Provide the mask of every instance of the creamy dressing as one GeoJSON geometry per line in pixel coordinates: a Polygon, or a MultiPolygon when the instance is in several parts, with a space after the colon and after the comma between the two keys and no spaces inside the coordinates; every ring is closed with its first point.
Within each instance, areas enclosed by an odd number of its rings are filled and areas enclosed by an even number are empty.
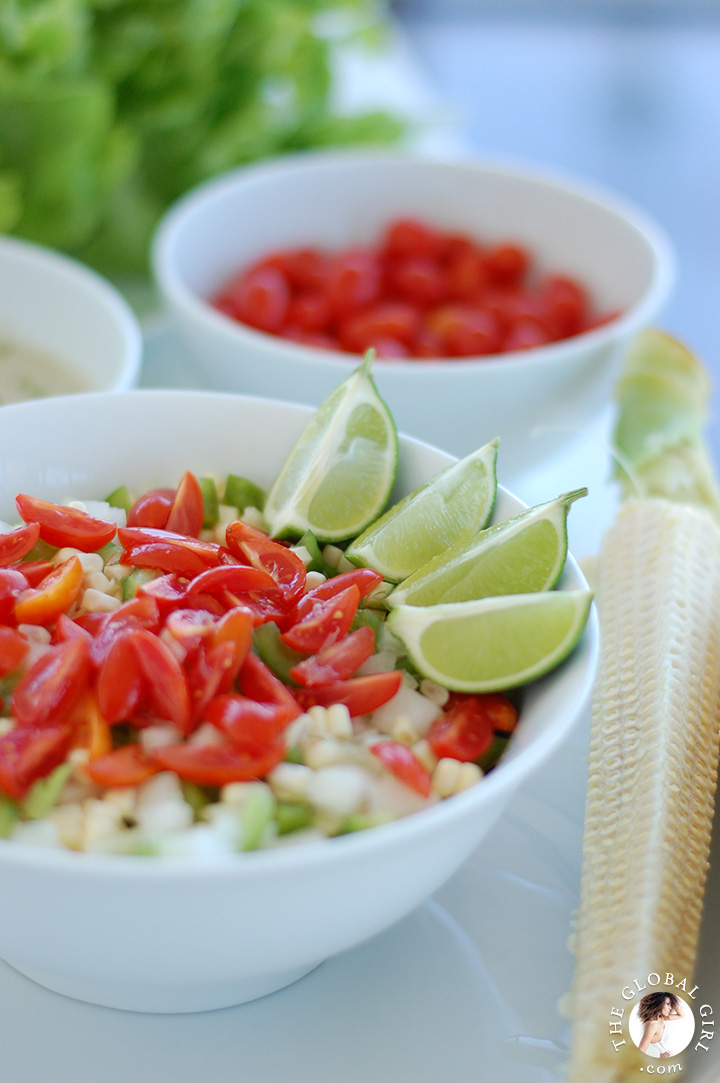
{"type": "Polygon", "coordinates": [[[5,340],[0,340],[0,405],[8,404],[26,400],[64,394],[76,393],[88,390],[88,383],[67,364],[60,359],[39,349],[5,340]]]}

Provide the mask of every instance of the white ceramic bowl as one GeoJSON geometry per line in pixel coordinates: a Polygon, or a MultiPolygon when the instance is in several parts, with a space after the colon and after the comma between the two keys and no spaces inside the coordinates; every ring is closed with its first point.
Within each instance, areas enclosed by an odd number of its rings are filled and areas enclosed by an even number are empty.
{"type": "MultiPolygon", "coordinates": [[[[42,985],[80,999],[126,1009],[169,1012],[211,1009],[255,998],[293,982],[328,957],[367,939],[397,921],[437,889],[468,856],[504,808],[521,782],[542,766],[587,707],[596,663],[597,633],[594,613],[578,649],[556,672],[525,691],[518,730],[501,764],[479,785],[429,809],[390,824],[353,835],[280,849],[204,859],[112,856],[45,849],[0,839],[0,956],[42,985]]],[[[20,490],[51,499],[101,496],[123,482],[133,490],[176,482],[187,467],[201,474],[239,472],[267,487],[311,413],[307,407],[211,392],[133,391],[125,393],[51,399],[5,407],[0,431],[0,519],[13,516],[14,495],[20,490]]],[[[397,493],[412,489],[452,461],[444,452],[402,437],[397,493]]],[[[560,590],[585,585],[576,563],[570,558],[560,590]]],[[[511,515],[521,505],[508,492],[499,492],[497,516],[511,515]]]]}
{"type": "Polygon", "coordinates": [[[375,243],[383,227],[394,217],[410,215],[490,241],[512,239],[527,243],[544,270],[574,274],[588,287],[599,311],[623,310],[621,316],[601,328],[546,347],[487,358],[438,361],[379,361],[374,365],[377,384],[402,430],[462,456],[499,434],[503,475],[509,479],[552,453],[596,419],[608,405],[622,349],[636,330],[656,318],[672,282],[674,265],[670,246],[661,229],[639,210],[617,198],[539,170],[477,161],[439,161],[395,152],[307,153],[241,169],[201,186],[169,211],[155,237],[153,261],[156,280],[175,325],[213,387],[318,404],[358,360],[347,354],[304,346],[240,325],[212,308],[207,301],[234,272],[275,249],[313,244],[334,249],[353,243],[375,243]]]}
{"type": "MultiPolygon", "coordinates": [[[[140,327],[132,309],[118,291],[99,275],[77,261],[44,247],[10,237],[0,237],[0,342],[22,346],[57,359],[82,391],[123,391],[136,383],[140,369],[142,346],[140,327]]],[[[27,375],[34,376],[31,368],[27,375]]]]}

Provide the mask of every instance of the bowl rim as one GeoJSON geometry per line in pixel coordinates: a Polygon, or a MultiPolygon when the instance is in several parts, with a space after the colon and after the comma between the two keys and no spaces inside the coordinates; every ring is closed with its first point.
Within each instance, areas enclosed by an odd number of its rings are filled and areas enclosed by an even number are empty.
{"type": "MultiPolygon", "coordinates": [[[[415,840],[427,831],[431,834],[481,809],[509,786],[510,792],[535,771],[555,752],[588,709],[596,674],[599,655],[599,625],[594,601],[581,641],[563,665],[577,663],[579,651],[584,673],[576,699],[557,713],[549,730],[512,758],[504,759],[477,785],[436,804],[374,828],[337,837],[303,841],[300,845],[239,853],[210,855],[159,856],[119,855],[57,849],[9,839],[0,839],[0,867],[54,870],[89,877],[106,875],[134,880],[153,879],[178,881],[196,877],[199,872],[215,881],[235,877],[283,876],[292,870],[310,870],[322,868],[329,862],[351,861],[371,850],[381,853],[415,840]]],[[[310,417],[316,411],[313,406],[262,396],[211,390],[136,388],[121,392],[92,392],[21,402],[3,407],[3,416],[30,414],[61,408],[66,401],[91,413],[110,400],[116,403],[155,399],[158,403],[181,399],[189,402],[231,400],[266,405],[310,417]]],[[[429,443],[401,432],[398,436],[400,447],[410,445],[441,453],[450,463],[458,458],[429,443]]],[[[578,581],[578,586],[588,588],[584,574],[570,552],[566,562],[578,581]]],[[[525,506],[510,490],[500,484],[497,488],[510,498],[525,506]]]]}
{"type": "MultiPolygon", "coordinates": [[[[652,256],[652,271],[648,285],[637,301],[605,324],[569,338],[529,349],[476,357],[422,359],[423,372],[447,373],[449,362],[465,371],[479,369],[494,371],[512,366],[518,374],[543,363],[561,364],[579,348],[594,349],[627,337],[653,317],[668,297],[676,280],[676,251],[670,237],[653,216],[629,198],[584,177],[521,159],[466,154],[442,158],[413,151],[377,149],[367,150],[349,149],[324,151],[306,150],[285,154],[230,170],[193,188],[171,205],[159,222],[152,239],[150,252],[152,273],[166,301],[188,313],[212,331],[256,349],[271,348],[289,360],[311,357],[321,368],[354,365],[358,355],[296,343],[230,319],[188,288],[174,263],[173,250],[180,233],[192,216],[201,212],[208,203],[246,184],[295,171],[350,166],[355,162],[370,162],[380,169],[383,165],[412,164],[448,171],[462,171],[523,180],[557,190],[596,205],[622,219],[644,240],[652,256]]],[[[381,359],[383,371],[395,373],[407,371],[409,360],[381,359]]]]}
{"type": "Polygon", "coordinates": [[[99,393],[129,390],[138,380],[142,363],[143,341],[140,323],[132,307],[121,292],[107,279],[89,266],[67,254],[26,239],[9,235],[0,235],[0,268],[7,261],[18,260],[32,272],[49,273],[67,280],[93,304],[99,303],[105,315],[109,317],[122,339],[123,353],[121,364],[111,384],[99,393]]]}

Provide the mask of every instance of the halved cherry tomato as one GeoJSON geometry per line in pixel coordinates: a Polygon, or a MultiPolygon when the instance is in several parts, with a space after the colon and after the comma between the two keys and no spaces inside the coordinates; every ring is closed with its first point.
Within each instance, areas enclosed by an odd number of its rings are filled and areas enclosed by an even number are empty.
{"type": "Polygon", "coordinates": [[[14,616],[18,623],[41,625],[53,624],[61,614],[68,611],[76,599],[82,587],[84,574],[81,562],[78,556],[74,556],[62,563],[35,588],[29,588],[18,597],[14,609],[14,616]]]}
{"type": "Polygon", "coordinates": [[[352,585],[356,586],[359,592],[360,598],[366,597],[384,581],[381,574],[370,568],[362,567],[333,576],[305,593],[296,601],[294,617],[296,621],[302,619],[311,612],[316,602],[325,599],[333,597],[345,590],[352,585]]]}
{"type": "Polygon", "coordinates": [[[229,687],[234,681],[250,654],[253,641],[253,621],[252,614],[246,609],[236,607],[227,612],[214,627],[210,635],[211,649],[231,642],[233,649],[233,663],[224,683],[229,687]]]}
{"type": "Polygon", "coordinates": [[[432,777],[430,773],[410,748],[398,742],[390,740],[382,740],[370,745],[370,752],[378,758],[392,773],[397,779],[425,798],[430,797],[432,777]]]}
{"type": "Polygon", "coordinates": [[[220,560],[220,546],[216,543],[203,540],[167,530],[142,527],[120,527],[118,531],[118,540],[125,550],[132,550],[136,547],[149,544],[158,544],[180,547],[199,556],[204,562],[205,568],[217,565],[220,560]]]}
{"type": "Polygon", "coordinates": [[[10,627],[0,627],[0,678],[15,671],[27,654],[30,646],[28,639],[21,633],[10,627]]]}
{"type": "Polygon", "coordinates": [[[84,768],[90,779],[99,785],[113,788],[138,786],[161,770],[160,765],[146,754],[140,745],[128,744],[91,760],[84,768]]]}
{"type": "Polygon", "coordinates": [[[165,527],[169,531],[197,538],[202,528],[204,515],[204,506],[203,495],[197,478],[191,471],[186,471],[179,484],[165,527]]]}
{"type": "Polygon", "coordinates": [[[16,506],[21,516],[26,522],[39,524],[39,534],[42,539],[52,545],[59,547],[69,546],[85,552],[94,552],[106,545],[114,537],[116,530],[116,523],[95,518],[80,510],[56,504],[24,494],[19,494],[16,498],[16,506]]]}
{"type": "Polygon", "coordinates": [[[208,564],[201,556],[184,546],[162,542],[156,542],[139,545],[123,551],[121,558],[122,563],[138,567],[153,569],[191,579],[208,568],[208,564]]]}
{"type": "Polygon", "coordinates": [[[21,559],[30,552],[39,539],[40,533],[39,523],[31,522],[26,525],[7,532],[0,535],[0,566],[6,566],[21,559]]]}
{"type": "Polygon", "coordinates": [[[20,572],[25,578],[29,586],[33,587],[38,585],[47,575],[51,573],[54,567],[53,562],[46,560],[27,561],[23,560],[17,564],[13,565],[14,570],[20,572]]]}
{"type": "Polygon", "coordinates": [[[132,718],[144,695],[146,684],[140,661],[133,645],[131,631],[126,629],[118,634],[108,646],[96,679],[96,691],[99,710],[109,725],[132,718]]]}
{"type": "Polygon", "coordinates": [[[93,638],[92,633],[82,624],[70,618],[67,614],[64,613],[59,616],[52,634],[52,642],[57,643],[64,642],[71,639],[78,638],[83,638],[92,646],[93,638]]]}
{"type": "Polygon", "coordinates": [[[431,724],[426,737],[437,758],[449,757],[462,761],[476,761],[489,749],[496,727],[504,733],[511,732],[517,720],[517,710],[505,696],[493,693],[479,695],[470,695],[454,697],[448,710],[431,724]]]}
{"type": "Polygon", "coordinates": [[[266,747],[230,742],[204,745],[188,743],[164,746],[153,749],[150,754],[159,769],[173,770],[180,778],[202,785],[222,786],[231,782],[251,781],[262,778],[284,758],[285,746],[280,739],[266,747]]]}
{"type": "Polygon", "coordinates": [[[291,721],[301,713],[301,709],[291,692],[272,672],[257,655],[249,653],[239,673],[238,682],[241,692],[246,696],[257,701],[283,708],[287,715],[287,722],[291,721]]]}
{"type": "Polygon", "coordinates": [[[241,609],[231,609],[213,626],[196,655],[186,663],[187,682],[191,701],[192,718],[195,723],[203,716],[204,709],[216,695],[227,692],[232,688],[240,670],[252,648],[253,618],[249,611],[241,609]]]}
{"type": "Polygon", "coordinates": [[[278,583],[270,573],[261,568],[236,563],[234,564],[223,564],[201,573],[190,583],[187,589],[190,595],[202,592],[212,593],[226,589],[234,593],[267,590],[278,591],[278,583]]]}
{"type": "Polygon", "coordinates": [[[170,488],[162,488],[149,491],[141,496],[133,505],[128,513],[127,520],[127,527],[143,527],[161,529],[165,527],[175,498],[175,490],[170,488]]]}
{"type": "Polygon", "coordinates": [[[172,650],[159,638],[146,629],[134,629],[129,634],[138,659],[145,682],[145,696],[158,717],[172,721],[182,733],[187,734],[192,730],[192,716],[189,692],[185,675],[181,666],[172,650]]]}
{"type": "Polygon", "coordinates": [[[319,687],[297,689],[296,698],[305,709],[314,704],[328,706],[337,703],[345,704],[352,717],[372,712],[390,700],[399,690],[402,683],[402,675],[398,670],[371,674],[333,683],[319,687]]]}
{"type": "Polygon", "coordinates": [[[355,583],[333,596],[315,601],[309,613],[281,634],[282,640],[292,649],[308,653],[319,651],[347,634],[358,607],[361,593],[355,583]]]}
{"type": "Polygon", "coordinates": [[[66,720],[88,684],[91,672],[89,643],[85,639],[75,638],[48,648],[20,680],[13,693],[12,700],[12,713],[21,725],[47,726],[50,722],[60,724],[66,720]]]}
{"type": "Polygon", "coordinates": [[[137,593],[138,597],[151,597],[156,601],[160,614],[165,614],[175,608],[185,604],[187,597],[187,589],[178,576],[169,572],[139,586],[137,593]]]}
{"type": "Polygon", "coordinates": [[[242,743],[250,743],[263,747],[274,742],[284,730],[288,722],[286,708],[256,701],[243,696],[231,694],[218,696],[211,701],[205,710],[204,717],[234,741],[242,743]]]}
{"type": "Polygon", "coordinates": [[[73,730],[71,748],[87,748],[91,760],[108,753],[112,748],[112,736],[108,723],[101,713],[96,695],[89,687],[83,693],[69,716],[69,723],[73,730]]]}
{"type": "Polygon", "coordinates": [[[178,608],[169,613],[165,622],[165,634],[170,633],[177,642],[186,651],[193,652],[213,629],[216,619],[212,613],[203,609],[184,609],[178,608]]]}
{"type": "Polygon", "coordinates": [[[14,610],[17,599],[29,586],[28,581],[21,571],[12,568],[0,568],[0,622],[4,624],[15,624],[14,610]]]}
{"type": "Polygon", "coordinates": [[[98,666],[102,664],[111,645],[118,636],[128,629],[146,628],[155,633],[159,632],[161,620],[157,603],[153,597],[137,595],[108,614],[101,614],[101,620],[89,628],[93,637],[91,645],[91,659],[94,665],[98,666]]]}
{"type": "Polygon", "coordinates": [[[313,687],[330,684],[349,678],[374,652],[375,634],[369,626],[362,626],[320,652],[305,659],[290,669],[290,675],[298,684],[308,687],[313,687]]]}
{"type": "MultiPolygon", "coordinates": [[[[284,628],[289,621],[290,610],[280,589],[271,590],[238,592],[228,591],[223,592],[223,597],[227,608],[239,608],[244,609],[251,613],[255,625],[273,621],[284,628]]],[[[204,596],[197,594],[197,599],[204,596]]]]}
{"type": "Polygon", "coordinates": [[[69,725],[59,724],[48,725],[42,728],[20,724],[0,738],[0,790],[17,802],[23,799],[34,782],[46,776],[64,760],[69,749],[73,731],[69,725]]]}
{"type": "Polygon", "coordinates": [[[261,531],[256,529],[238,520],[229,524],[226,530],[226,539],[229,550],[254,567],[266,571],[281,589],[288,600],[296,598],[304,589],[306,580],[306,568],[300,558],[287,547],[271,539],[261,531]]]}
{"type": "Polygon", "coordinates": [[[236,663],[235,646],[230,640],[213,646],[208,646],[203,643],[192,657],[187,660],[185,664],[187,682],[191,706],[191,720],[194,725],[204,716],[205,709],[217,695],[229,690],[234,682],[239,667],[236,663]]]}

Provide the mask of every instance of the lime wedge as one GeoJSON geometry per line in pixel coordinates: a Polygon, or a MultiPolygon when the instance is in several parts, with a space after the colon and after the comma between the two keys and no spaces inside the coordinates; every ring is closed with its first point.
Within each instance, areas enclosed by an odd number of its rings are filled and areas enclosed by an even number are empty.
{"type": "Polygon", "coordinates": [[[579,590],[534,592],[426,607],[399,606],[390,611],[387,624],[392,632],[403,644],[412,662],[421,674],[452,690],[467,692],[485,692],[503,690],[525,684],[548,673],[564,660],[579,641],[587,620],[593,592],[579,590]]]}
{"type": "Polygon", "coordinates": [[[401,604],[426,606],[442,603],[467,601],[491,596],[525,593],[549,589],[555,585],[562,571],[567,553],[567,516],[571,503],[588,493],[586,488],[564,494],[549,502],[533,507],[459,542],[424,565],[392,591],[387,600],[390,606],[401,604]]]}
{"type": "Polygon", "coordinates": [[[349,546],[345,555],[353,563],[372,567],[392,582],[399,582],[457,541],[483,527],[489,519],[494,505],[497,487],[496,470],[498,440],[495,439],[477,451],[456,463],[398,502],[349,546]]]}
{"type": "Polygon", "coordinates": [[[371,376],[372,351],[368,351],[362,363],[322,403],[290,453],[267,496],[264,511],[271,537],[299,538],[309,529],[320,542],[337,542],[356,536],[379,516],[386,504],[393,486],[397,467],[397,435],[391,414],[378,393],[371,376]]]}

